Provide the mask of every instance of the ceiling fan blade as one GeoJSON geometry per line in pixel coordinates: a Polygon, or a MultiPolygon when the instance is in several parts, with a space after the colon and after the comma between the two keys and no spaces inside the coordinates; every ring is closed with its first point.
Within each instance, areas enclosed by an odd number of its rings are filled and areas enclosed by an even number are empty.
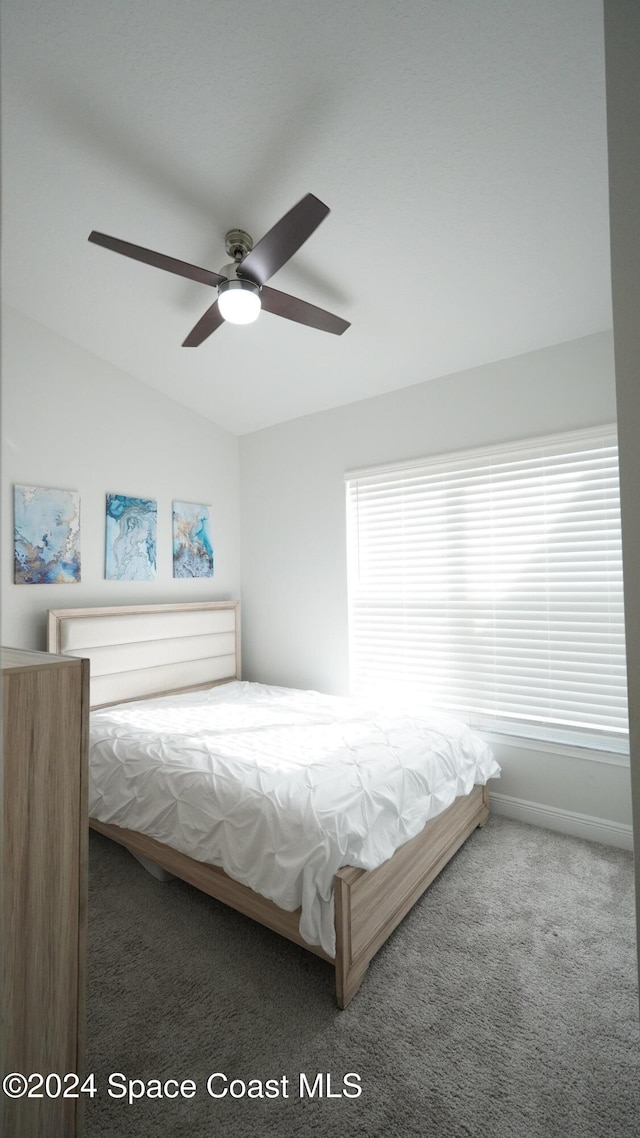
{"type": "Polygon", "coordinates": [[[281,268],[309,237],[330,211],[328,207],[312,194],[309,193],[278,221],[242,260],[238,266],[238,275],[246,277],[255,283],[262,285],[281,268]]]}
{"type": "Polygon", "coordinates": [[[226,279],[214,272],[101,233],[93,230],[87,240],[116,252],[150,265],[207,285],[216,286],[226,279]]]}
{"type": "Polygon", "coordinates": [[[274,289],[266,285],[260,292],[262,308],[267,311],[293,321],[327,332],[340,335],[350,327],[350,323],[341,318],[307,302],[274,289]]]}
{"type": "Polygon", "coordinates": [[[182,345],[184,347],[194,347],[198,346],[219,327],[225,322],[218,305],[217,299],[204,314],[188,335],[182,345]]]}

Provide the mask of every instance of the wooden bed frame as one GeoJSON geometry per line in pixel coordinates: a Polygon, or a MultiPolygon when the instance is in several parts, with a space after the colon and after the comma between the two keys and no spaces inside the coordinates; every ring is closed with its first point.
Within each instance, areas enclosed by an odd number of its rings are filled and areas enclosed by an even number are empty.
{"type": "MultiPolygon", "coordinates": [[[[335,876],[336,957],[331,959],[320,947],[308,944],[299,933],[300,911],[287,912],[249,888],[231,879],[222,869],[196,860],[143,834],[90,819],[91,827],[127,848],[135,856],[146,859],[335,965],[337,1005],[343,1010],[353,998],[375,953],[475,828],[484,825],[489,816],[487,787],[476,786],[469,795],[461,797],[373,872],[345,866],[335,876]]],[[[238,602],[195,603],[58,610],[49,612],[49,651],[91,659],[91,708],[129,700],[202,688],[240,678],[240,627],[238,602]]]]}

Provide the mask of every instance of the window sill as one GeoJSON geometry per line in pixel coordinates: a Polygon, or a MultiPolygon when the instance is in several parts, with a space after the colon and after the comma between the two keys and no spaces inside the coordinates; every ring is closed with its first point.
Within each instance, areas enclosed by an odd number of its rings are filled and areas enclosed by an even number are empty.
{"type": "Polygon", "coordinates": [[[559,743],[487,730],[479,727],[474,728],[493,746],[503,745],[516,747],[520,749],[531,750],[602,763],[629,768],[630,764],[629,754],[625,754],[574,745],[567,743],[559,743]]]}

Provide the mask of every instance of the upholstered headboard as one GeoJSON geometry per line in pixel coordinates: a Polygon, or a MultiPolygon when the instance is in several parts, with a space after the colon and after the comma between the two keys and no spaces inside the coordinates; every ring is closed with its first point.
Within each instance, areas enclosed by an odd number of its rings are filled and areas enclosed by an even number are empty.
{"type": "Polygon", "coordinates": [[[240,624],[239,601],[221,601],[77,609],[62,609],[49,611],[48,646],[50,652],[90,658],[91,707],[205,686],[240,678],[240,624]]]}

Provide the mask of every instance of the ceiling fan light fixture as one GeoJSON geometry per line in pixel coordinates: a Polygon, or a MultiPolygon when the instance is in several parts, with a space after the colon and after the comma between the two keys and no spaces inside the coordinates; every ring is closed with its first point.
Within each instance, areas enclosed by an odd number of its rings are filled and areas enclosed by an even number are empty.
{"type": "Polygon", "coordinates": [[[247,280],[236,279],[223,281],[218,287],[218,306],[221,314],[226,321],[237,324],[249,324],[256,320],[261,310],[260,291],[259,286],[247,280]]]}

